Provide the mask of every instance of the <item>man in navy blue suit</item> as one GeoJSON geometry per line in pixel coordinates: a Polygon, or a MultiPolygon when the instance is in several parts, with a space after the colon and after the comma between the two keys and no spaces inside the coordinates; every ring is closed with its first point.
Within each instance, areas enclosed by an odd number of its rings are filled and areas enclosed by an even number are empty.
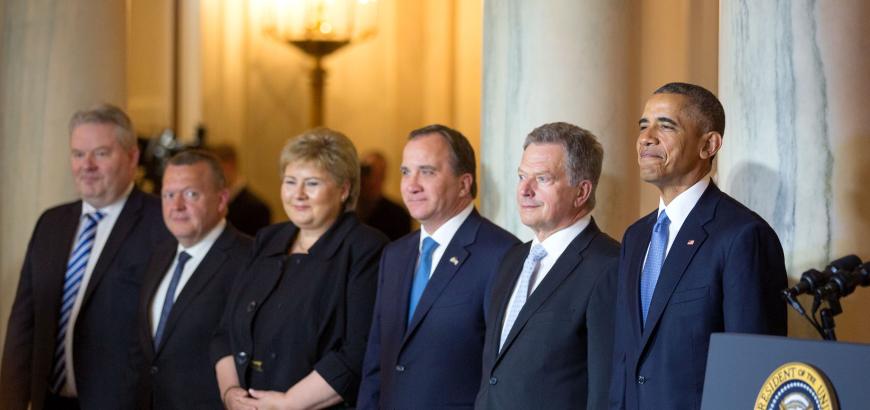
{"type": "Polygon", "coordinates": [[[629,227],[625,234],[620,258],[613,369],[610,396],[610,409],[693,409],[700,408],[710,334],[714,332],[730,332],[786,335],[786,309],[777,292],[787,286],[782,247],[774,231],[761,217],[718,189],[708,176],[723,139],[725,116],[721,102],[709,91],[693,84],[671,83],[661,87],[647,100],[641,120],[637,147],[641,178],[657,187],[661,195],[658,209],[629,227]]]}
{"type": "Polygon", "coordinates": [[[358,403],[359,409],[401,409],[472,408],[480,379],[488,289],[502,256],[519,241],[515,237],[478,214],[472,203],[476,193],[474,152],[466,138],[459,132],[442,125],[431,125],[411,132],[403,153],[401,193],[409,212],[422,227],[385,247],[380,264],[378,295],[364,363],[358,403]]]}

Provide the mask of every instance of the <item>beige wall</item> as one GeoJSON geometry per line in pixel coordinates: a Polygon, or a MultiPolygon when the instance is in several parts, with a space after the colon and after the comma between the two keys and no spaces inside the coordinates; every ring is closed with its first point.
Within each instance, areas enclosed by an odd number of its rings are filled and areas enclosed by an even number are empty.
{"type": "MultiPolygon", "coordinates": [[[[325,125],[344,132],[353,139],[360,153],[376,149],[384,152],[390,167],[386,183],[387,195],[399,199],[399,168],[404,138],[411,129],[430,123],[438,122],[458,128],[467,135],[475,147],[479,146],[481,10],[481,1],[433,0],[422,1],[384,0],[380,2],[377,36],[361,43],[350,45],[326,58],[325,125]]],[[[311,59],[300,51],[265,35],[262,29],[262,3],[227,0],[201,0],[201,50],[202,117],[212,141],[231,142],[239,146],[243,169],[252,187],[270,203],[276,219],[285,219],[278,195],[278,154],[285,141],[309,127],[311,59]]]]}
{"type": "Polygon", "coordinates": [[[0,211],[0,341],[5,340],[5,331],[19,277],[27,243],[38,216],[49,207],[76,199],[69,168],[67,123],[74,111],[103,101],[125,106],[126,59],[125,3],[112,0],[93,1],[88,4],[63,0],[43,1],[5,0],[0,21],[0,141],[0,191],[3,195],[0,211]]]}

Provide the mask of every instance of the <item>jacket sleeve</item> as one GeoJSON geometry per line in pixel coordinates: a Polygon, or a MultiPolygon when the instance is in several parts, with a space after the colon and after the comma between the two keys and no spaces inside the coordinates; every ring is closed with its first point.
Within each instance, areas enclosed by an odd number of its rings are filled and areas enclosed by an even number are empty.
{"type": "Polygon", "coordinates": [[[345,305],[344,309],[346,313],[344,335],[338,348],[327,353],[313,367],[347,403],[353,404],[357,396],[361,377],[361,369],[371,323],[377,288],[378,262],[386,240],[383,236],[365,237],[358,235],[349,241],[355,249],[351,253],[350,270],[345,291],[345,305]]]}
{"type": "Polygon", "coordinates": [[[33,257],[34,246],[40,227],[44,220],[44,215],[37,224],[30,241],[22,268],[15,299],[12,308],[8,323],[2,361],[0,369],[0,408],[13,410],[26,409],[31,399],[32,362],[34,341],[34,308],[32,279],[33,275],[31,262],[33,257]]]}
{"type": "Polygon", "coordinates": [[[357,402],[357,409],[362,410],[373,410],[378,409],[380,398],[380,310],[382,294],[381,293],[383,278],[384,255],[382,255],[380,265],[381,269],[379,276],[378,288],[372,321],[362,371],[362,380],[360,386],[357,402]]]}

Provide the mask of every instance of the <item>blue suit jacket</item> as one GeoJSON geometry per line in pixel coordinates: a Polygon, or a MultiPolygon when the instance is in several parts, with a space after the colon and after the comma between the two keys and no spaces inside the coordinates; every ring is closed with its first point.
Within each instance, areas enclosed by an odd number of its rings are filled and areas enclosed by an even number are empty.
{"type": "Polygon", "coordinates": [[[381,258],[377,301],[363,368],[363,377],[358,402],[358,409],[403,409],[472,408],[481,375],[481,357],[485,332],[485,308],[488,303],[488,289],[503,255],[519,241],[512,235],[473,211],[464,222],[446,248],[422,296],[409,326],[407,320],[409,293],[419,251],[420,230],[408,235],[387,246],[381,258]]]}
{"type": "Polygon", "coordinates": [[[762,218],[722,192],[712,182],[689,215],[677,235],[665,260],[654,292],[645,326],[641,326],[639,295],[639,280],[646,252],[657,216],[657,210],[640,220],[626,230],[620,258],[613,370],[610,395],[610,408],[615,409],[694,409],[700,408],[710,334],[716,332],[729,332],[786,335],[786,307],[777,293],[787,286],[783,252],[776,234],[762,218]]]}

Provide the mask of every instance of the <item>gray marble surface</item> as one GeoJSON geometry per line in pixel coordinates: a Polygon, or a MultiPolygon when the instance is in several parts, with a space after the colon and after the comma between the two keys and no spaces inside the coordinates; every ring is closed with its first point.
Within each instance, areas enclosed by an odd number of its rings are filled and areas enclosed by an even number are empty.
{"type": "Polygon", "coordinates": [[[515,196],[517,173],[524,138],[532,129],[547,122],[564,121],[586,128],[595,134],[605,149],[604,169],[598,192],[599,207],[593,213],[601,227],[617,236],[637,217],[638,181],[635,170],[634,137],[636,133],[636,113],[631,75],[635,54],[631,51],[636,44],[631,21],[637,2],[596,0],[579,1],[559,0],[536,2],[521,0],[493,0],[484,2],[484,56],[481,159],[483,186],[482,211],[487,217],[526,240],[531,238],[531,233],[518,220],[515,196]]]}

